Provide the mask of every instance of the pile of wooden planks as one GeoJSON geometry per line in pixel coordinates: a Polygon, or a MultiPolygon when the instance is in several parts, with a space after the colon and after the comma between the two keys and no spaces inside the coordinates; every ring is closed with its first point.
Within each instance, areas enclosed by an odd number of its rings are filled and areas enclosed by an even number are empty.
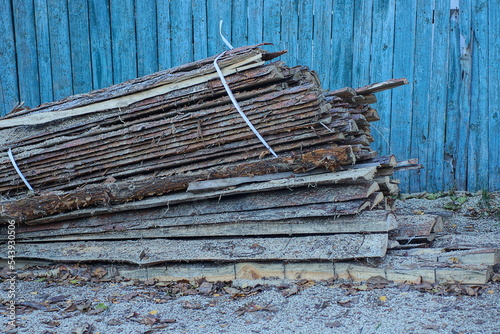
{"type": "MultiPolygon", "coordinates": [[[[347,88],[325,92],[313,71],[301,66],[291,68],[279,61],[267,62],[283,54],[266,52],[259,45],[234,49],[225,53],[217,63],[244,113],[277,155],[273,155],[252,132],[236,110],[216,71],[213,57],[84,94],[78,95],[30,109],[19,108],[0,120],[0,140],[4,149],[0,153],[0,221],[16,223],[16,258],[63,262],[103,262],[145,266],[169,265],[188,262],[195,266],[224,262],[244,266],[257,261],[271,267],[278,261],[290,268],[305,261],[323,267],[338,261],[384,257],[389,248],[403,249],[420,246],[431,240],[442,224],[433,216],[398,218],[391,212],[395,195],[399,190],[393,171],[421,168],[415,160],[397,162],[394,156],[378,156],[371,148],[370,122],[379,120],[379,114],[368,104],[376,101],[374,93],[406,84],[406,79],[395,79],[356,89],[347,88]],[[21,171],[34,191],[28,191],[15,167],[21,171]]],[[[2,233],[1,242],[7,241],[7,233],[2,233]]]]}

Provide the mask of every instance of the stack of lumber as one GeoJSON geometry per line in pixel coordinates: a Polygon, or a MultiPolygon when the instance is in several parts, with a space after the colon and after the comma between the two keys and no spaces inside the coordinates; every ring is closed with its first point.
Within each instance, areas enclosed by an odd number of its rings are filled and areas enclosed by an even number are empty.
{"type": "MultiPolygon", "coordinates": [[[[436,218],[426,217],[416,222],[412,217],[399,219],[392,212],[393,196],[399,192],[398,181],[392,177],[394,171],[421,168],[415,160],[397,162],[394,156],[378,156],[371,146],[370,122],[377,121],[380,115],[368,104],[377,101],[373,93],[406,84],[406,79],[395,79],[356,89],[346,88],[334,91],[324,91],[315,73],[302,66],[290,68],[280,61],[266,63],[284,52],[269,53],[257,46],[229,50],[217,62],[242,110],[277,155],[272,155],[251,130],[235,109],[215,69],[213,57],[30,109],[18,108],[0,120],[0,202],[0,221],[16,223],[16,258],[62,262],[107,262],[150,267],[146,274],[149,278],[154,266],[170,267],[188,262],[194,276],[203,268],[223,268],[215,263],[228,263],[233,280],[240,271],[254,277],[253,265],[286,267],[294,273],[305,263],[325,268],[341,261],[385,257],[388,248],[418,247],[431,240],[440,225],[436,218]],[[15,167],[25,176],[34,191],[28,191],[15,167]],[[398,219],[403,228],[398,230],[398,219]]],[[[7,233],[2,233],[1,242],[7,241],[7,233]]],[[[207,271],[200,276],[212,277],[207,271]]]]}

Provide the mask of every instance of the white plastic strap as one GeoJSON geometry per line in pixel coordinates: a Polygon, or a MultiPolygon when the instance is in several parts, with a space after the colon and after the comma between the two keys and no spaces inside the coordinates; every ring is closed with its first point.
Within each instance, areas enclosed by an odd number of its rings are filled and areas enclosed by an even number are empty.
{"type": "MultiPolygon", "coordinates": [[[[216,70],[226,91],[232,102],[235,107],[248,126],[262,143],[271,153],[273,156],[278,157],[274,151],[267,143],[250,121],[241,109],[228,84],[223,75],[223,74],[218,65],[217,62],[225,53],[225,51],[216,57],[213,63],[216,70]]],[[[223,20],[221,20],[219,29],[220,35],[225,44],[231,49],[233,49],[233,47],[226,38],[222,35],[222,26],[223,20]]]]}
{"type": "Polygon", "coordinates": [[[26,186],[27,186],[29,190],[34,191],[33,189],[21,172],[17,165],[13,156],[11,148],[9,148],[8,151],[8,155],[10,159],[10,160],[14,167],[16,171],[26,186]]]}

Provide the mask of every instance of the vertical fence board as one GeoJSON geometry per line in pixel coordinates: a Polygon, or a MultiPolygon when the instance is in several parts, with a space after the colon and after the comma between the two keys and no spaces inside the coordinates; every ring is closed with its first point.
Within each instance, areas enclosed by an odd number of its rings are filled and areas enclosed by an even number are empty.
{"type": "MultiPolygon", "coordinates": [[[[488,170],[489,150],[488,140],[484,140],[488,137],[488,119],[490,115],[488,100],[484,97],[484,93],[488,91],[489,74],[486,66],[484,66],[488,61],[488,50],[490,38],[488,31],[488,1],[484,0],[475,2],[472,8],[471,20],[471,59],[474,59],[471,76],[473,80],[471,84],[471,113],[470,136],[467,142],[468,148],[467,185],[468,190],[487,189],[489,176],[488,170]]],[[[496,146],[496,151],[500,150],[500,146],[496,146]]],[[[496,161],[500,164],[500,159],[496,161]]],[[[500,136],[498,132],[496,137],[500,136]]]]}
{"type": "Polygon", "coordinates": [[[54,100],[52,82],[51,57],[49,33],[48,10],[46,0],[34,0],[35,16],[36,46],[38,63],[40,94],[41,103],[53,101],[54,100]]]}
{"type": "Polygon", "coordinates": [[[19,79],[19,100],[23,102],[27,106],[33,107],[40,104],[40,99],[38,79],[38,60],[35,47],[36,43],[36,38],[34,20],[34,12],[33,3],[19,0],[12,1],[13,6],[15,41],[17,61],[17,76],[19,79]]]}
{"type": "MultiPolygon", "coordinates": [[[[395,10],[395,1],[375,1],[373,4],[373,21],[371,51],[370,76],[372,82],[381,82],[393,77],[394,32],[395,10]]],[[[371,146],[381,154],[392,154],[391,146],[389,142],[390,126],[390,115],[392,100],[392,90],[377,93],[378,102],[373,106],[380,111],[381,117],[380,121],[372,124],[372,135],[376,141],[371,146]]]]}
{"type": "Polygon", "coordinates": [[[329,63],[331,72],[330,85],[331,89],[341,88],[347,86],[353,86],[352,81],[353,57],[354,49],[353,51],[354,17],[354,1],[350,0],[339,0],[333,3],[332,43],[332,58],[329,63]]]}
{"type": "Polygon", "coordinates": [[[281,0],[264,0],[264,4],[263,8],[264,12],[263,19],[263,41],[275,44],[280,49],[280,40],[281,18],[281,0]]]}
{"type": "Polygon", "coordinates": [[[73,82],[71,58],[71,54],[68,12],[67,3],[55,0],[48,0],[47,4],[49,9],[48,11],[51,58],[52,72],[54,99],[60,99],[73,94],[73,82]]]}
{"type": "Polygon", "coordinates": [[[156,0],[136,0],[135,5],[135,18],[137,42],[137,75],[142,76],[158,71],[158,46],[157,37],[156,0]]]}
{"type": "Polygon", "coordinates": [[[427,108],[429,115],[429,144],[426,148],[428,157],[426,169],[427,177],[427,191],[438,191],[443,189],[443,174],[444,154],[445,128],[447,92],[447,64],[448,48],[449,10],[449,1],[445,0],[436,0],[434,11],[433,38],[430,48],[431,56],[433,60],[430,71],[431,80],[429,86],[430,95],[427,108]]]}
{"type": "Polygon", "coordinates": [[[16,53],[14,41],[14,25],[12,19],[12,9],[10,0],[0,0],[0,6],[4,9],[0,11],[0,31],[3,31],[0,35],[0,116],[10,112],[15,103],[18,102],[19,98],[18,82],[16,70],[16,53]]]}
{"type": "Polygon", "coordinates": [[[191,2],[182,0],[174,0],[170,2],[170,14],[172,19],[171,28],[172,30],[171,39],[172,54],[172,66],[176,66],[193,61],[193,32],[192,9],[191,2]]]}
{"type": "Polygon", "coordinates": [[[160,70],[166,69],[172,67],[171,58],[172,49],[171,46],[171,25],[170,8],[169,4],[170,0],[157,0],[157,20],[158,34],[157,38],[158,42],[157,49],[158,47],[158,65],[160,70]]]}
{"type": "Polygon", "coordinates": [[[315,72],[316,70],[325,89],[331,88],[330,85],[331,71],[330,60],[332,56],[331,42],[332,34],[332,1],[315,0],[314,5],[314,23],[313,32],[314,44],[313,61],[315,72]]]}
{"type": "Polygon", "coordinates": [[[223,41],[219,33],[220,21],[223,19],[222,32],[226,39],[230,40],[232,35],[231,26],[232,17],[231,14],[231,0],[207,0],[207,15],[208,51],[209,55],[214,55],[220,53],[228,48],[223,41]]]}
{"type": "Polygon", "coordinates": [[[354,31],[352,43],[353,45],[353,61],[352,86],[357,87],[364,86],[370,83],[370,69],[371,41],[371,32],[373,0],[355,0],[354,13],[354,31]]]}
{"type": "Polygon", "coordinates": [[[88,13],[89,13],[87,0],[73,0],[68,2],[70,36],[71,56],[73,87],[74,94],[87,92],[92,89],[91,63],[90,48],[89,20],[88,13]]]}
{"type": "MultiPolygon", "coordinates": [[[[426,190],[427,150],[429,143],[429,128],[428,113],[423,111],[427,109],[430,94],[429,93],[430,71],[432,59],[431,58],[430,45],[432,45],[433,9],[432,1],[424,0],[418,0],[416,4],[416,18],[414,68],[413,93],[411,101],[413,110],[412,117],[412,131],[411,156],[419,159],[419,161],[426,169],[410,175],[410,179],[409,184],[411,192],[419,192],[426,190]]],[[[405,86],[400,89],[406,89],[405,86]]]]}
{"type": "Polygon", "coordinates": [[[134,0],[111,0],[110,13],[111,11],[111,36],[113,59],[113,81],[115,84],[121,82],[137,77],[136,38],[134,14],[135,14],[134,5],[134,0]]]}
{"type": "Polygon", "coordinates": [[[193,56],[195,60],[205,58],[209,56],[208,53],[207,19],[207,9],[205,0],[193,0],[192,4],[193,8],[193,56]]]}
{"type": "Polygon", "coordinates": [[[299,51],[298,46],[297,40],[300,33],[299,31],[300,29],[298,23],[298,0],[283,0],[281,6],[281,40],[278,48],[288,51],[281,59],[292,66],[300,65],[297,61],[297,55],[299,51]]]}
{"type": "Polygon", "coordinates": [[[300,31],[298,40],[297,40],[299,52],[296,57],[297,61],[297,64],[313,67],[312,61],[313,49],[313,4],[312,0],[304,0],[299,2],[299,27],[300,31]]]}
{"type": "Polygon", "coordinates": [[[111,32],[110,11],[109,0],[88,0],[89,9],[91,60],[92,66],[91,72],[93,85],[93,89],[96,89],[106,87],[113,83],[112,47],[111,46],[111,32]]]}
{"type": "Polygon", "coordinates": [[[483,134],[482,141],[486,137],[489,143],[489,163],[488,167],[489,173],[489,190],[500,190],[500,100],[500,94],[497,93],[500,87],[500,6],[491,5],[489,8],[489,14],[488,25],[489,31],[488,35],[490,36],[489,43],[487,69],[489,76],[489,91],[480,93],[487,96],[489,104],[488,113],[488,137],[483,134]]]}
{"type": "MultiPolygon", "coordinates": [[[[411,150],[412,107],[409,102],[412,96],[413,82],[414,44],[416,12],[416,4],[414,0],[397,1],[395,17],[394,54],[393,75],[396,77],[406,77],[410,84],[403,89],[395,89],[392,93],[392,110],[390,124],[390,146],[393,154],[400,159],[406,159],[410,158],[411,150]]],[[[407,186],[410,172],[398,174],[402,182],[402,190],[407,191],[407,186]]]]}
{"type": "Polygon", "coordinates": [[[232,5],[232,29],[231,27],[232,33],[230,43],[235,47],[243,46],[244,45],[248,45],[248,0],[233,0],[232,5]]]}
{"type": "Polygon", "coordinates": [[[255,0],[248,4],[248,40],[249,44],[256,44],[264,42],[263,37],[263,17],[265,14],[263,9],[264,5],[264,0],[255,0]]]}

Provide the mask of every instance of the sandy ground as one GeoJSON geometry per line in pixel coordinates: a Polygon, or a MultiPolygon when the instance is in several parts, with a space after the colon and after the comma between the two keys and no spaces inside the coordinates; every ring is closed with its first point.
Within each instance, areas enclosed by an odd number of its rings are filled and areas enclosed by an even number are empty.
{"type": "MultiPolygon", "coordinates": [[[[16,328],[8,326],[10,282],[4,278],[0,284],[0,329],[8,333],[183,333],[500,333],[500,282],[492,282],[484,286],[441,285],[425,283],[417,284],[397,284],[381,281],[372,281],[355,283],[342,281],[294,282],[276,286],[237,286],[230,283],[184,282],[161,283],[103,279],[86,282],[65,277],[34,280],[28,275],[23,279],[18,279],[15,286],[16,298],[16,328]]],[[[398,210],[405,212],[446,212],[445,235],[469,237],[500,247],[500,194],[486,194],[450,193],[441,195],[417,194],[402,196],[403,200],[398,201],[398,210]]]]}

